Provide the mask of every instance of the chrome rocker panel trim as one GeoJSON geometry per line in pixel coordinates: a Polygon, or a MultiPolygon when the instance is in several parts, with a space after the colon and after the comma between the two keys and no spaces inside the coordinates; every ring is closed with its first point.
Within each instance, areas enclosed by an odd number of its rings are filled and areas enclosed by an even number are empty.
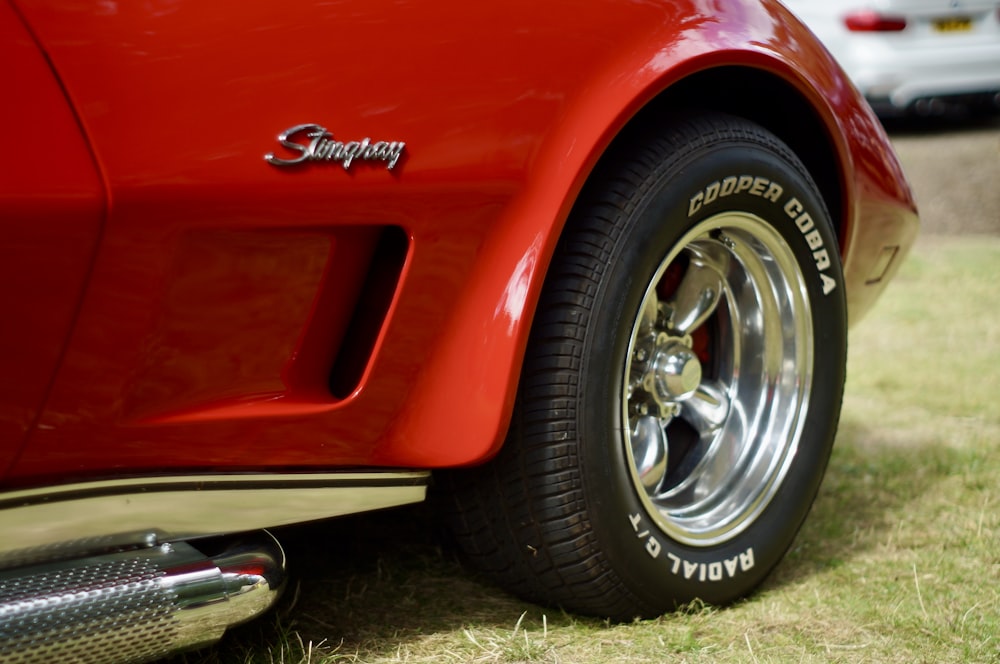
{"type": "Polygon", "coordinates": [[[242,474],[160,477],[92,482],[0,493],[0,568],[104,551],[121,546],[145,546],[228,533],[236,533],[344,515],[423,501],[430,475],[428,471],[306,474],[242,474]]]}

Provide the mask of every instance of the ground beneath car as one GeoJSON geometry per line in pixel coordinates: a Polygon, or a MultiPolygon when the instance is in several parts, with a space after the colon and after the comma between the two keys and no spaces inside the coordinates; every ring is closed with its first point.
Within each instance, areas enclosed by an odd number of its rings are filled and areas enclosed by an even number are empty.
{"type": "Polygon", "coordinates": [[[1000,236],[1000,116],[971,120],[945,119],[886,123],[888,131],[916,195],[921,217],[921,236],[987,234],[1000,236]]]}

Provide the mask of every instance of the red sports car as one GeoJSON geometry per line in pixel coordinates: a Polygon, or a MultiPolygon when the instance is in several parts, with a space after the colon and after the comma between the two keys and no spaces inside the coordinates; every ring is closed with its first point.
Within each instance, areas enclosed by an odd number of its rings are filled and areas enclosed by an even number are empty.
{"type": "Polygon", "coordinates": [[[806,515],[823,475],[837,426],[844,380],[847,324],[865,314],[898,266],[918,230],[914,201],[880,125],[830,55],[774,0],[391,1],[0,0],[0,118],[8,136],[0,184],[0,660],[21,663],[88,655],[86,661],[137,661],[218,638],[226,627],[266,609],[282,582],[282,555],[263,528],[421,501],[430,482],[450,499],[449,520],[469,559],[523,597],[617,620],[656,615],[694,598],[721,604],[747,594],[780,560],[806,515]]]}

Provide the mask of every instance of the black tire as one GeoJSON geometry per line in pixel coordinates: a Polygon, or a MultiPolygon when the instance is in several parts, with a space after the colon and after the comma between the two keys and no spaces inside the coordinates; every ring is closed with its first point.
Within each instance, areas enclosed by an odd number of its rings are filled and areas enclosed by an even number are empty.
{"type": "Polygon", "coordinates": [[[530,338],[507,442],[496,459],[484,467],[451,475],[455,536],[472,561],[512,591],[534,601],[617,620],[655,616],[698,598],[713,605],[731,602],[753,590],[785,554],[807,514],[825,471],[839,416],[846,362],[846,305],[837,242],[822,197],[803,165],[781,141],[757,124],[717,113],[675,118],[666,130],[630,139],[598,169],[570,218],[551,265],[530,338]]]}

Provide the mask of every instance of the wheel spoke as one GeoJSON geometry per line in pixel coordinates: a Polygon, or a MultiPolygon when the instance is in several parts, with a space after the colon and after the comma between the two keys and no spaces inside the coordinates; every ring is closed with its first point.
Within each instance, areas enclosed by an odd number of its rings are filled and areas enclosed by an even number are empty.
{"type": "Polygon", "coordinates": [[[703,440],[714,436],[724,425],[729,415],[730,407],[729,398],[722,383],[705,381],[701,384],[693,395],[682,403],[681,417],[687,421],[698,433],[703,440]]]}
{"type": "Polygon", "coordinates": [[[644,303],[640,315],[641,319],[639,329],[640,335],[647,335],[654,332],[658,318],[660,305],[659,301],[654,292],[648,294],[644,303]]]}
{"type": "Polygon", "coordinates": [[[647,491],[654,492],[662,481],[666,473],[667,465],[667,440],[663,422],[658,418],[651,416],[643,416],[638,418],[631,433],[631,441],[634,461],[640,480],[647,491]]]}
{"type": "Polygon", "coordinates": [[[686,334],[703,324],[715,311],[723,291],[723,286],[729,263],[728,253],[723,246],[714,241],[703,241],[689,246],[690,263],[676,291],[670,304],[671,313],[669,321],[670,328],[680,335],[686,334]]]}

